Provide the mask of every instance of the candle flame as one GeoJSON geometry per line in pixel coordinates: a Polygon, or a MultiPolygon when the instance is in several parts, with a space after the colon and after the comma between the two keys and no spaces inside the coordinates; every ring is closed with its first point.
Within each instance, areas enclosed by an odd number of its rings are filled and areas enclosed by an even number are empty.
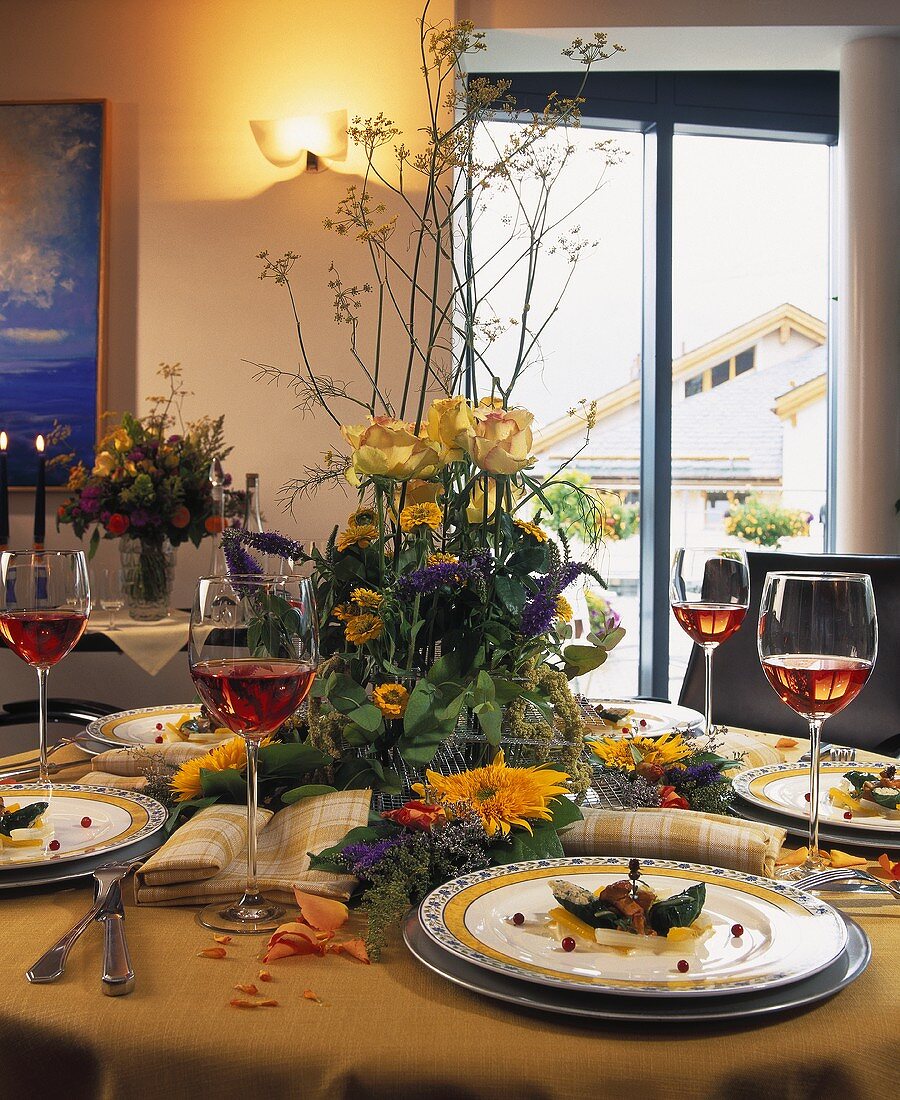
{"type": "Polygon", "coordinates": [[[6,431],[0,431],[0,451],[6,452],[8,443],[8,437],[6,431]]]}
{"type": "Polygon", "coordinates": [[[35,443],[36,449],[39,453],[43,453],[45,449],[45,441],[43,435],[39,434],[36,438],[35,443]]]}

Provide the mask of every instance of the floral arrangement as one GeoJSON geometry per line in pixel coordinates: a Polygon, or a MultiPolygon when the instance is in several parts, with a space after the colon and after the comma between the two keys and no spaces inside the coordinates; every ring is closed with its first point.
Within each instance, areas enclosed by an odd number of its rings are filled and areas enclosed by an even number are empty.
{"type": "Polygon", "coordinates": [[[569,775],[545,767],[515,768],[507,766],[501,751],[489,765],[449,776],[427,770],[425,784],[418,788],[419,799],[407,802],[400,809],[384,812],[377,824],[352,830],[336,845],[312,857],[311,868],[353,874],[361,881],[361,904],[368,917],[367,949],[372,959],[379,958],[388,928],[437,886],[461,874],[504,863],[563,855],[557,831],[582,817],[575,803],[565,796],[569,775]]]}
{"type": "Polygon", "coordinates": [[[545,490],[544,494],[552,510],[546,520],[555,531],[564,531],[570,539],[578,538],[581,542],[590,542],[594,534],[594,509],[599,511],[602,538],[606,541],[620,541],[631,537],[638,532],[640,523],[640,510],[638,505],[625,503],[616,495],[591,486],[589,475],[576,471],[569,471],[555,479],[545,490]]]}
{"type": "Polygon", "coordinates": [[[809,536],[809,526],[813,519],[812,513],[799,510],[791,510],[767,503],[759,497],[750,496],[742,503],[732,499],[724,523],[726,533],[761,546],[777,547],[783,537],[809,536]]]}
{"type": "Polygon", "coordinates": [[[209,475],[212,460],[225,458],[230,451],[223,441],[223,417],[202,419],[185,425],[181,413],[183,400],[189,393],[182,387],[182,369],[179,364],[162,364],[158,373],[170,385],[167,395],[150,397],[151,411],[141,418],[128,414],[97,443],[95,462],[90,473],[80,462],[71,469],[67,487],[73,494],[58,508],[57,525],[70,523],[79,539],[93,526],[88,556],[95,554],[100,538],[113,539],[128,535],[153,544],[161,544],[167,538],[174,547],[188,540],[198,546],[203,538],[218,531],[220,519],[214,512],[209,475]]]}
{"type": "Polygon", "coordinates": [[[598,783],[626,808],[654,807],[691,810],[720,814],[728,814],[732,796],[732,785],[725,772],[739,766],[740,760],[722,757],[710,748],[702,748],[690,733],[672,732],[656,738],[637,735],[609,737],[587,742],[598,762],[598,783]]]}

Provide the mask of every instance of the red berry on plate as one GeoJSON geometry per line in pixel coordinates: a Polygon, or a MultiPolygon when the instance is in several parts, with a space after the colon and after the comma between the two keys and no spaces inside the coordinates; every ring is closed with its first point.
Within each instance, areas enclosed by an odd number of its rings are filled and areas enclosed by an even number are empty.
{"type": "Polygon", "coordinates": [[[162,735],[158,735],[155,739],[155,743],[160,744],[164,742],[164,739],[162,735]]]}
{"type": "Polygon", "coordinates": [[[518,926],[523,924],[525,920],[524,914],[517,912],[512,915],[512,923],[518,926]]]}
{"type": "Polygon", "coordinates": [[[562,949],[567,952],[571,952],[575,950],[576,946],[575,938],[566,936],[568,937],[563,938],[561,942],[562,949]]]}
{"type": "Polygon", "coordinates": [[[844,819],[848,821],[852,820],[853,814],[852,816],[852,812],[848,810],[848,811],[844,812],[843,817],[844,819]]]}
{"type": "Polygon", "coordinates": [[[739,923],[735,923],[731,929],[731,933],[733,937],[740,937],[744,934],[744,930],[743,926],[739,923]]]}
{"type": "Polygon", "coordinates": [[[158,731],[163,729],[163,727],[162,723],[157,722],[159,723],[156,723],[155,727],[158,731]]]}
{"type": "Polygon", "coordinates": [[[87,816],[82,818],[80,823],[83,828],[90,828],[92,824],[92,819],[87,816]]]}
{"type": "Polygon", "coordinates": [[[639,724],[641,728],[645,728],[647,726],[647,722],[645,719],[641,719],[639,723],[639,724]]]}
{"type": "Polygon", "coordinates": [[[60,841],[54,839],[49,842],[48,847],[50,851],[55,851],[59,850],[60,846],[60,841]]]}
{"type": "Polygon", "coordinates": [[[811,799],[811,795],[807,792],[804,796],[805,799],[808,803],[811,799]]]}
{"type": "Polygon", "coordinates": [[[684,973],[688,972],[689,968],[689,964],[687,960],[682,959],[677,962],[677,968],[680,973],[684,973]]]}

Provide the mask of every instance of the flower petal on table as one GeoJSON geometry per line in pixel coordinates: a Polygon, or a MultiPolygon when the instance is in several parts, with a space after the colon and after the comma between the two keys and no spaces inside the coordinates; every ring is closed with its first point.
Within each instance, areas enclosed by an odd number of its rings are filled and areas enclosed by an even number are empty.
{"type": "Polygon", "coordinates": [[[832,866],[838,868],[865,867],[868,865],[868,859],[864,857],[854,856],[850,854],[833,848],[829,853],[832,866]]]}
{"type": "Polygon", "coordinates": [[[347,921],[349,914],[347,905],[337,900],[326,898],[300,890],[295,887],[294,893],[297,903],[301,910],[302,919],[313,928],[325,932],[332,932],[343,925],[347,921]]]}
{"type": "Polygon", "coordinates": [[[362,939],[357,938],[352,940],[344,941],[338,941],[327,945],[326,952],[337,954],[346,954],[366,964],[370,964],[370,959],[366,948],[365,943],[362,939]]]}
{"type": "Polygon", "coordinates": [[[798,866],[804,863],[808,857],[809,851],[808,847],[803,847],[793,851],[782,851],[776,862],[776,866],[798,866]]]}
{"type": "Polygon", "coordinates": [[[305,924],[298,922],[290,922],[281,926],[272,934],[262,961],[266,963],[294,955],[324,955],[325,949],[315,930],[305,924]]]}
{"type": "Polygon", "coordinates": [[[892,862],[887,853],[883,853],[877,860],[882,870],[887,877],[893,879],[900,879],[900,861],[892,862]]]}

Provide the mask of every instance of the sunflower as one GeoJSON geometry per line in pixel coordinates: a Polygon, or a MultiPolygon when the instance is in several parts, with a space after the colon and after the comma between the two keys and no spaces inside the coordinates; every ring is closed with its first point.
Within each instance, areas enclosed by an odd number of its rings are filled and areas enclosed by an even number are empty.
{"type": "Polygon", "coordinates": [[[402,530],[408,533],[418,528],[425,527],[435,530],[441,525],[443,516],[440,508],[435,503],[428,503],[408,505],[400,512],[400,525],[402,530]]]}
{"type": "Polygon", "coordinates": [[[636,736],[619,738],[609,737],[588,743],[590,748],[606,767],[623,769],[629,771],[634,770],[637,763],[641,762],[658,765],[663,768],[667,768],[691,755],[693,750],[686,744],[680,733],[670,732],[658,738],[652,738],[636,736]],[[638,754],[636,761],[634,749],[638,754]]]}
{"type": "Polygon", "coordinates": [[[568,623],[572,621],[573,617],[573,610],[569,602],[563,595],[557,597],[555,606],[557,618],[564,623],[568,623]]]}
{"type": "Polygon", "coordinates": [[[456,564],[460,560],[454,555],[446,553],[432,553],[427,556],[426,565],[430,567],[435,565],[444,564],[456,564]]]}
{"type": "Polygon", "coordinates": [[[372,701],[376,707],[380,710],[385,718],[392,719],[402,718],[406,710],[409,698],[409,692],[404,686],[398,683],[389,683],[378,686],[373,690],[372,701]]]}
{"type": "Polygon", "coordinates": [[[532,832],[530,821],[552,819],[549,803],[558,796],[566,794],[568,775],[545,767],[507,768],[501,749],[490,765],[447,776],[426,770],[426,781],[430,798],[441,804],[465,805],[480,817],[487,833],[491,836],[498,832],[506,836],[515,825],[532,832]]]}
{"type": "MultiPolygon", "coordinates": [[[[202,796],[201,771],[222,771],[231,769],[242,770],[246,767],[246,746],[243,737],[234,737],[200,756],[185,761],[171,778],[170,786],[178,802],[202,796]]],[[[272,739],[267,737],[260,742],[261,747],[269,744],[272,739]]]]}
{"type": "Polygon", "coordinates": [[[374,524],[360,524],[350,523],[347,527],[338,537],[336,543],[338,551],[342,552],[352,546],[358,546],[361,550],[365,548],[378,537],[378,531],[374,524]]]}
{"type": "Polygon", "coordinates": [[[378,609],[383,602],[384,597],[379,593],[370,589],[360,587],[352,590],[351,595],[351,602],[361,611],[373,611],[378,609]]]}
{"type": "Polygon", "coordinates": [[[371,640],[377,639],[382,633],[384,626],[384,621],[380,616],[366,612],[350,619],[345,628],[345,639],[352,644],[360,646],[371,640]]]}
{"type": "Polygon", "coordinates": [[[539,525],[525,521],[516,519],[514,522],[515,526],[539,543],[547,541],[547,535],[539,525]]]}

